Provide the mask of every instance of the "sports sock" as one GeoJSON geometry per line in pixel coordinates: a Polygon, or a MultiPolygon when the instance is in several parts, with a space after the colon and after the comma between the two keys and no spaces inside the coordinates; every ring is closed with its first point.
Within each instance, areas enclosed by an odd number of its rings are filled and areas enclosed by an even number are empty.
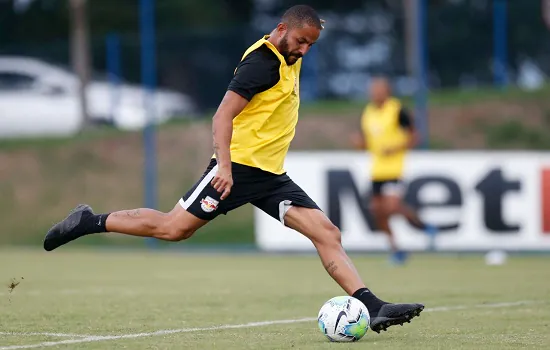
{"type": "Polygon", "coordinates": [[[78,226],[79,226],[79,231],[84,235],[95,233],[100,233],[107,232],[106,227],[106,220],[110,213],[93,215],[87,212],[84,212],[80,222],[78,226]]]}
{"type": "Polygon", "coordinates": [[[370,314],[373,315],[377,313],[383,305],[388,303],[381,300],[377,297],[367,288],[362,288],[354,292],[352,296],[357,299],[361,301],[367,308],[370,314]]]}

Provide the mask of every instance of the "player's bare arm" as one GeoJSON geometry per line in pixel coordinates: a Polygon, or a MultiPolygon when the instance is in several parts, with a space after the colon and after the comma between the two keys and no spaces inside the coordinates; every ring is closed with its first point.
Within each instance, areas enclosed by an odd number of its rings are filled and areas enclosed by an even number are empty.
{"type": "Polygon", "coordinates": [[[390,155],[411,149],[414,149],[419,143],[419,137],[415,127],[412,115],[402,110],[400,113],[400,118],[399,122],[401,126],[407,135],[406,141],[401,144],[392,146],[385,150],[385,155],[390,155]]]}
{"type": "Polygon", "coordinates": [[[366,141],[364,137],[360,131],[356,131],[351,134],[350,138],[352,146],[356,149],[361,150],[365,150],[366,146],[366,141]]]}
{"type": "Polygon", "coordinates": [[[412,149],[416,147],[419,143],[419,136],[417,131],[415,130],[417,129],[410,129],[408,132],[408,141],[405,147],[408,149],[412,149]]]}
{"type": "Polygon", "coordinates": [[[365,136],[363,132],[362,131],[362,126],[360,122],[357,127],[359,128],[355,130],[355,131],[351,133],[350,138],[351,146],[358,150],[365,150],[367,145],[365,136]]]}
{"type": "Polygon", "coordinates": [[[217,191],[222,193],[221,198],[223,200],[229,195],[233,183],[231,167],[230,145],[233,129],[233,119],[248,105],[248,100],[233,91],[227,91],[214,116],[212,129],[213,135],[213,146],[218,165],[218,171],[212,181],[212,185],[217,191]]]}

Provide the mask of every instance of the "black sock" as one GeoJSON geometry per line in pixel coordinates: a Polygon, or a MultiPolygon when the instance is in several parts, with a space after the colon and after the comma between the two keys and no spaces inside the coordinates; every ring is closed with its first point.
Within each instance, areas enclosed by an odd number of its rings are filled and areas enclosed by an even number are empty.
{"type": "Polygon", "coordinates": [[[362,288],[354,292],[352,296],[357,299],[361,301],[366,306],[368,310],[371,315],[376,314],[380,310],[381,306],[388,303],[381,300],[377,297],[367,288],[362,288]]]}
{"type": "Polygon", "coordinates": [[[94,216],[97,218],[98,218],[97,223],[97,233],[101,233],[108,232],[106,228],[106,223],[107,217],[112,213],[106,213],[104,214],[99,214],[94,216]]]}
{"type": "Polygon", "coordinates": [[[110,213],[103,214],[99,214],[95,215],[84,212],[81,220],[79,224],[79,228],[83,235],[107,232],[106,225],[106,220],[110,213]]]}

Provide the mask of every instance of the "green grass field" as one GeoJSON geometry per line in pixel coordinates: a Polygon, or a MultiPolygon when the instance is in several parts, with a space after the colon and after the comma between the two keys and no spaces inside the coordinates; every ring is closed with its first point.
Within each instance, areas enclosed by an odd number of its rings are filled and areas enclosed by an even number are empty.
{"type": "Polygon", "coordinates": [[[388,266],[384,255],[352,256],[364,279],[379,296],[397,302],[424,302],[427,308],[420,317],[402,327],[394,327],[379,335],[371,331],[359,342],[347,344],[329,343],[319,331],[315,319],[322,303],[343,291],[326,275],[316,256],[296,256],[205,254],[61,249],[50,253],[33,250],[3,249],[0,253],[0,276],[5,286],[0,293],[0,350],[40,348],[75,349],[110,349],[117,348],[140,349],[376,349],[538,349],[550,347],[550,276],[547,256],[513,257],[503,266],[485,266],[481,255],[462,257],[415,255],[407,266],[398,268],[388,266]],[[8,286],[13,277],[21,282],[10,294],[8,286]]]}

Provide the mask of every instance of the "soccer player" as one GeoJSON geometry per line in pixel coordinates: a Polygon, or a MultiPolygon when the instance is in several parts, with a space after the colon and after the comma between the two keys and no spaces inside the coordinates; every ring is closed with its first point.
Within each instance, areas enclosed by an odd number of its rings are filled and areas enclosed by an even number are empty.
{"type": "Polygon", "coordinates": [[[391,326],[408,322],[423,310],[423,304],[394,304],[381,300],[367,288],[341,245],[341,234],[315,203],[284,171],[283,164],[297,125],[299,102],[299,78],[302,58],[316,42],[323,28],[322,21],[313,8],[300,4],[287,10],[274,30],[250,46],[243,55],[225,94],[213,118],[213,141],[214,155],[200,180],[184,195],[169,213],[143,208],[95,215],[89,205],[79,205],[63,220],[50,229],[44,240],[44,249],[49,251],[88,234],[111,232],[142,237],[153,237],[161,240],[176,241],[190,238],[194,232],[217,216],[249,203],[259,208],[283,224],[301,233],[312,241],[328,274],[349,294],[362,301],[370,312],[372,329],[377,333],[391,326]]]}
{"type": "Polygon", "coordinates": [[[401,214],[417,227],[422,229],[433,239],[435,232],[435,227],[422,222],[414,210],[405,204],[402,199],[405,188],[402,178],[404,167],[405,157],[409,149],[414,148],[417,144],[418,138],[410,115],[397,98],[392,97],[390,84],[386,78],[375,78],[370,85],[370,103],[365,107],[361,119],[361,132],[352,135],[352,141],[356,147],[362,150],[366,149],[372,154],[371,172],[372,186],[371,209],[374,215],[378,228],[387,234],[392,252],[391,262],[397,264],[403,264],[407,257],[406,253],[398,248],[392,231],[389,224],[389,220],[392,215],[401,214]]]}

